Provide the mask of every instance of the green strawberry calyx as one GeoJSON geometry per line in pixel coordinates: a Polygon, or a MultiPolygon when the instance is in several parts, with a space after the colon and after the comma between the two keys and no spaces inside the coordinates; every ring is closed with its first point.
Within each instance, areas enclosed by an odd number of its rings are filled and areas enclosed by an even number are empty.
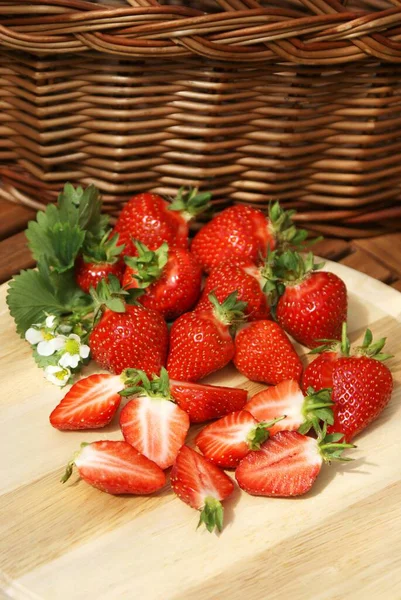
{"type": "Polygon", "coordinates": [[[127,256],[123,257],[125,262],[134,272],[132,276],[136,279],[138,288],[143,289],[147,288],[161,277],[163,270],[167,263],[169,255],[169,248],[167,243],[165,242],[155,251],[150,250],[145,244],[137,240],[133,240],[133,241],[138,253],[136,257],[127,256]]]}
{"type": "Polygon", "coordinates": [[[318,435],[320,428],[320,421],[324,422],[330,425],[334,424],[334,416],[332,408],[334,404],[332,400],[332,392],[331,388],[324,388],[316,392],[312,387],[309,387],[302,407],[302,415],[304,420],[298,429],[298,433],[305,434],[309,432],[313,428],[318,435]]]}
{"type": "Polygon", "coordinates": [[[150,379],[143,370],[128,368],[123,372],[121,377],[124,383],[125,387],[119,394],[124,397],[131,396],[145,396],[153,398],[163,399],[168,401],[175,402],[175,401],[170,392],[170,386],[168,372],[163,366],[160,372],[160,376],[154,375],[150,379]]]}
{"type": "Polygon", "coordinates": [[[126,312],[126,304],[138,304],[137,299],[145,292],[140,289],[132,289],[126,290],[122,288],[118,278],[111,274],[106,279],[100,280],[95,289],[91,286],[90,293],[93,303],[93,324],[96,324],[104,310],[107,309],[117,313],[122,313],[126,312]]]}
{"type": "Polygon", "coordinates": [[[207,529],[211,534],[216,527],[219,532],[223,529],[223,523],[224,509],[220,501],[208,495],[205,499],[205,503],[201,511],[200,518],[197,527],[198,529],[203,523],[207,529]]]}
{"type": "Polygon", "coordinates": [[[261,269],[261,275],[265,282],[263,286],[263,290],[267,296],[270,307],[273,309],[273,313],[279,299],[283,294],[287,287],[298,285],[308,278],[314,272],[322,268],[325,263],[315,263],[315,257],[311,251],[305,257],[293,250],[286,250],[282,253],[276,250],[268,253],[265,263],[261,269]]]}
{"type": "Polygon", "coordinates": [[[246,440],[250,450],[260,450],[262,444],[269,438],[270,434],[269,429],[276,423],[286,418],[286,416],[284,415],[268,422],[266,421],[259,422],[256,426],[251,429],[248,434],[246,440]]]}
{"type": "Polygon", "coordinates": [[[344,434],[336,432],[335,433],[327,434],[327,423],[324,423],[322,428],[318,431],[317,443],[320,454],[325,462],[330,464],[333,461],[347,462],[353,460],[352,458],[341,456],[344,450],[357,447],[353,444],[347,443],[339,441],[344,438],[344,434]]]}
{"type": "Polygon", "coordinates": [[[64,474],[60,480],[60,482],[64,483],[71,477],[75,463],[76,460],[81,453],[83,449],[84,448],[89,445],[91,444],[87,442],[82,442],[80,446],[80,449],[74,453],[72,458],[71,459],[68,463],[65,470],[64,474]]]}
{"type": "Polygon", "coordinates": [[[268,210],[269,228],[275,239],[278,247],[283,250],[289,247],[300,246],[303,244],[308,236],[308,232],[306,230],[297,228],[293,221],[293,217],[297,212],[294,210],[284,210],[277,201],[270,205],[268,210]]]}
{"type": "Polygon", "coordinates": [[[234,291],[226,297],[226,298],[221,304],[217,299],[214,293],[212,292],[207,296],[212,305],[212,310],[215,318],[224,325],[231,327],[235,330],[239,325],[245,321],[246,317],[244,313],[247,306],[246,302],[237,300],[238,291],[234,291]]]}
{"type": "Polygon", "coordinates": [[[373,340],[373,335],[370,329],[366,330],[362,344],[359,346],[355,346],[351,347],[347,332],[347,323],[343,321],[342,328],[342,332],[341,341],[328,339],[316,340],[323,343],[309,352],[309,354],[319,354],[325,352],[336,352],[339,357],[364,356],[380,361],[384,361],[393,357],[393,355],[382,352],[387,338],[382,338],[375,342],[373,340]]]}
{"type": "Polygon", "coordinates": [[[114,264],[118,261],[125,246],[124,244],[118,245],[119,236],[117,233],[110,238],[111,230],[108,230],[100,240],[95,236],[89,232],[87,233],[83,248],[83,260],[87,263],[92,263],[101,264],[105,263],[110,264],[114,264]]]}
{"type": "Polygon", "coordinates": [[[178,191],[176,196],[172,201],[168,207],[168,210],[180,212],[182,217],[188,222],[211,207],[211,193],[207,192],[199,192],[198,188],[188,187],[190,188],[181,187],[178,191]]]}

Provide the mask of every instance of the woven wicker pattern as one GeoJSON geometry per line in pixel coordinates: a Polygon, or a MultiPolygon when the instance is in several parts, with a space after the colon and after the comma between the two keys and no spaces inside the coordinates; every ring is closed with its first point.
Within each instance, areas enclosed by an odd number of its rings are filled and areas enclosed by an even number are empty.
{"type": "Polygon", "coordinates": [[[316,231],[341,235],[369,235],[401,224],[401,0],[341,3],[337,0],[262,2],[254,0],[223,0],[172,4],[146,0],[87,2],[79,0],[36,0],[13,2],[0,0],[0,173],[4,182],[0,195],[38,207],[55,198],[64,180],[97,184],[103,192],[108,210],[113,211],[134,192],[151,189],[172,195],[181,184],[191,184],[212,190],[217,204],[241,200],[265,207],[273,197],[300,210],[299,218],[316,231]]]}

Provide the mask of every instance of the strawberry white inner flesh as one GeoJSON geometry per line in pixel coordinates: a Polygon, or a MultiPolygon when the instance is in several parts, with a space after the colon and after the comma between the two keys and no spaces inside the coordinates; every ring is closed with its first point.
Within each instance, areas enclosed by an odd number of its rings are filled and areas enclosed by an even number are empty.
{"type": "Polygon", "coordinates": [[[147,457],[155,462],[163,469],[172,465],[179,450],[184,443],[189,426],[189,416],[175,404],[168,400],[145,396],[141,396],[130,401],[123,410],[121,417],[121,427],[125,439],[147,457]]]}

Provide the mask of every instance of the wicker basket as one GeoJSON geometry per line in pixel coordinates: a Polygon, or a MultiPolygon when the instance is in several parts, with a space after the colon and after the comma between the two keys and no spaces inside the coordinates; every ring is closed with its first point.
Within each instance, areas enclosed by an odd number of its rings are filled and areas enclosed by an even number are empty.
{"type": "Polygon", "coordinates": [[[271,0],[201,0],[192,2],[144,0],[106,0],[98,3],[81,0],[0,0],[0,196],[39,208],[55,198],[64,181],[94,183],[102,190],[106,209],[113,213],[135,192],[150,189],[171,195],[184,183],[211,190],[218,205],[240,201],[263,207],[274,197],[299,210],[298,219],[314,231],[341,236],[366,236],[401,227],[401,0],[271,0]]]}

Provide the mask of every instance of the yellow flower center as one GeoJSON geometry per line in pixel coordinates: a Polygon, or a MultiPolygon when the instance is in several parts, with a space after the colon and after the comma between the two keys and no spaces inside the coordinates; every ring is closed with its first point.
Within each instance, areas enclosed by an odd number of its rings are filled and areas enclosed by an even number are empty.
{"type": "Polygon", "coordinates": [[[72,339],[68,339],[66,342],[65,347],[65,351],[72,355],[74,355],[79,354],[80,346],[79,342],[76,340],[72,339]]]}

